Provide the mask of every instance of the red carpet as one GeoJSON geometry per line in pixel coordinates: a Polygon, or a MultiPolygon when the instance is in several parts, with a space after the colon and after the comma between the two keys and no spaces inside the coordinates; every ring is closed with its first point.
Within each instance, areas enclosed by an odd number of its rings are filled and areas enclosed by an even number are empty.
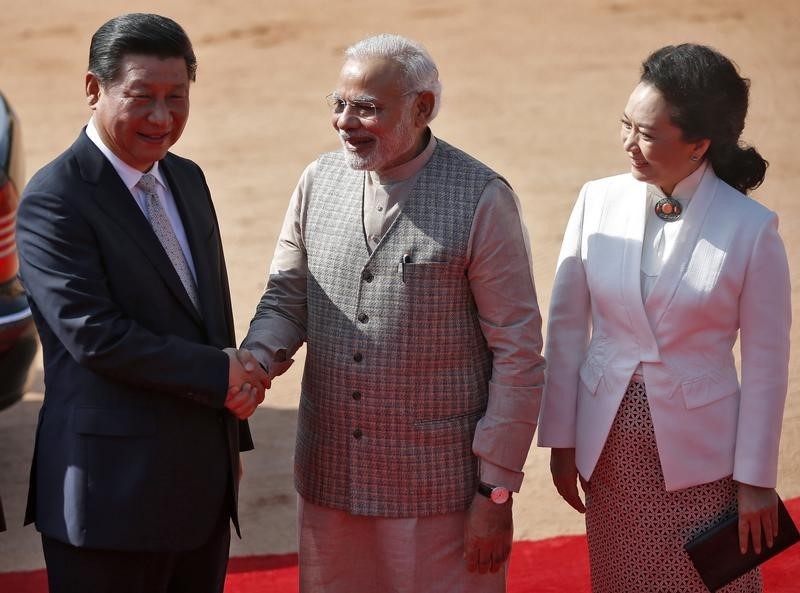
{"type": "MultiPolygon", "coordinates": [[[[513,548],[508,587],[508,593],[589,593],[588,564],[585,536],[567,536],[538,541],[517,541],[513,548]]],[[[297,591],[297,559],[295,553],[278,556],[240,557],[231,559],[225,589],[226,593],[291,593],[297,591]]],[[[793,593],[797,591],[800,580],[800,545],[796,545],[787,551],[766,563],[762,567],[766,593],[793,593]]],[[[28,572],[0,573],[0,593],[47,593],[47,582],[45,570],[28,572]]],[[[800,524],[800,498],[787,501],[787,507],[796,523],[800,524]]]]}

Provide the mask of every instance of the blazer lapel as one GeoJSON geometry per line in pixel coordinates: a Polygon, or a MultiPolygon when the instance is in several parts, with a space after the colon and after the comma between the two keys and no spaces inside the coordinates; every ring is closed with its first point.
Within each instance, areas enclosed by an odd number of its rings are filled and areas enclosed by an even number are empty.
{"type": "Polygon", "coordinates": [[[622,198],[623,204],[619,205],[614,209],[625,213],[625,228],[618,236],[625,236],[622,264],[622,273],[623,293],[628,310],[634,310],[644,312],[641,297],[641,274],[642,242],[645,228],[647,199],[646,194],[646,185],[642,183],[634,183],[622,198]]]}
{"type": "Polygon", "coordinates": [[[198,323],[203,322],[191,302],[173,266],[143,213],[113,167],[83,131],[73,146],[84,179],[97,187],[93,197],[97,204],[111,219],[115,220],[122,231],[128,234],[133,241],[141,250],[147,259],[160,274],[171,291],[198,323]]]}
{"type": "Polygon", "coordinates": [[[621,271],[621,296],[631,324],[631,331],[636,337],[636,341],[641,347],[642,360],[650,362],[659,360],[658,348],[652,328],[645,311],[641,286],[641,266],[643,239],[645,230],[648,200],[647,199],[647,184],[628,178],[633,182],[620,192],[621,203],[613,206],[614,218],[625,212],[624,228],[619,228],[616,234],[611,235],[624,237],[621,271]]]}
{"type": "Polygon", "coordinates": [[[704,224],[710,206],[713,201],[719,182],[710,165],[705,172],[686,211],[685,219],[676,239],[676,244],[669,258],[665,263],[654,285],[651,293],[645,303],[645,308],[652,327],[656,328],[663,317],[676,291],[688,268],[692,254],[704,224]]]}

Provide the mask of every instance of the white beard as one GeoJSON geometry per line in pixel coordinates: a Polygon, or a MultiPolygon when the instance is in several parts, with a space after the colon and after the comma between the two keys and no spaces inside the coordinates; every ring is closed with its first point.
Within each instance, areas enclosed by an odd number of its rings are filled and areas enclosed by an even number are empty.
{"type": "Polygon", "coordinates": [[[344,157],[349,167],[355,170],[364,170],[379,171],[383,169],[386,163],[391,162],[404,152],[409,150],[414,141],[410,118],[402,118],[388,136],[384,136],[383,140],[376,138],[374,148],[366,155],[362,156],[347,149],[344,143],[344,139],[340,136],[343,146],[344,157]]]}

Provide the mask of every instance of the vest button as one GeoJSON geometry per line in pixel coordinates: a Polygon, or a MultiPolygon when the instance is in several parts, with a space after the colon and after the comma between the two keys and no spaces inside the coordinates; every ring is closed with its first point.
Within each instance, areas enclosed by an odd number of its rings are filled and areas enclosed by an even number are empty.
{"type": "Polygon", "coordinates": [[[362,274],[362,278],[365,282],[369,283],[373,281],[374,277],[373,273],[369,270],[364,270],[362,274]]]}
{"type": "Polygon", "coordinates": [[[360,362],[363,360],[363,356],[362,353],[358,352],[355,352],[353,356],[353,360],[356,362],[360,362]]]}
{"type": "Polygon", "coordinates": [[[353,399],[357,401],[361,399],[362,395],[359,391],[355,391],[351,393],[353,399]]]}
{"type": "Polygon", "coordinates": [[[352,434],[355,439],[361,439],[363,435],[363,433],[360,428],[359,430],[358,428],[354,430],[352,434]]]}
{"type": "Polygon", "coordinates": [[[368,322],[369,318],[367,314],[362,312],[358,315],[358,319],[361,323],[365,324],[368,322]]]}

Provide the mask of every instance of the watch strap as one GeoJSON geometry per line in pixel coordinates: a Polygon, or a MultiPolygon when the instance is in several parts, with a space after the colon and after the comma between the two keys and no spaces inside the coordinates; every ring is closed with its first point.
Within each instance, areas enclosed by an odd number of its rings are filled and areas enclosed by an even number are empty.
{"type": "Polygon", "coordinates": [[[477,490],[478,493],[490,499],[493,490],[495,486],[483,482],[479,482],[477,490]]]}

